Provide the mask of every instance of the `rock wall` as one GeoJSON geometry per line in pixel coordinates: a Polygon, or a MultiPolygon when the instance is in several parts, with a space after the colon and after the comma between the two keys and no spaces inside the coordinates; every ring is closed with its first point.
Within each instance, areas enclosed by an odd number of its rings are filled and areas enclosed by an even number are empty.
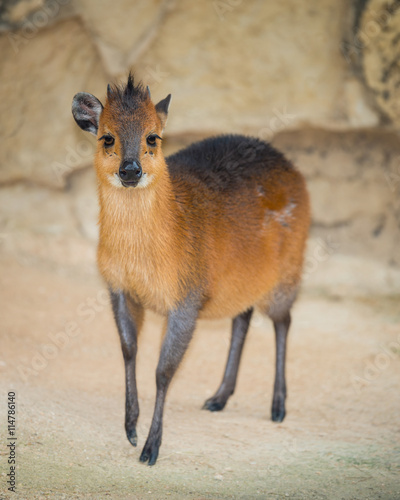
{"type": "MultiPolygon", "coordinates": [[[[2,58],[0,66],[1,86],[1,128],[7,139],[0,176],[0,182],[28,179],[47,186],[62,186],[69,173],[88,164],[92,143],[75,128],[70,112],[70,101],[77,91],[89,91],[103,98],[107,81],[126,77],[127,70],[134,68],[136,75],[149,84],[156,99],[172,92],[173,104],[167,132],[171,135],[220,133],[228,131],[252,133],[269,140],[279,131],[310,126],[334,130],[377,127],[381,122],[379,111],[370,101],[369,90],[351,69],[343,54],[343,41],[348,19],[354,15],[354,5],[347,0],[287,0],[280,2],[226,0],[203,2],[160,0],[147,1],[112,0],[14,0],[5,2],[2,8],[0,47],[2,58]]],[[[367,65],[366,78],[373,87],[377,57],[367,65]]],[[[380,107],[390,108],[385,100],[386,93],[383,89],[376,99],[380,107]]],[[[379,33],[371,40],[380,46],[379,33]]],[[[390,86],[395,87],[396,81],[393,76],[390,86]]],[[[368,27],[367,13],[362,18],[368,27]]],[[[365,48],[371,51],[373,43],[365,48]]]]}
{"type": "Polygon", "coordinates": [[[91,166],[95,140],[77,128],[70,112],[72,96],[79,91],[88,91],[103,99],[107,82],[125,78],[130,69],[150,87],[155,101],[172,92],[173,97],[166,135],[166,147],[171,151],[193,139],[224,132],[248,133],[276,143],[297,163],[308,178],[314,213],[313,237],[317,238],[329,236],[341,240],[339,252],[355,256],[366,254],[388,266],[399,267],[400,219],[399,199],[400,181],[398,131],[400,124],[400,2],[396,0],[283,0],[277,3],[258,0],[212,0],[205,2],[178,0],[3,0],[0,6],[0,127],[4,138],[0,166],[0,188],[2,192],[3,226],[19,232],[10,248],[25,248],[42,220],[54,220],[43,234],[69,235],[71,240],[82,237],[92,244],[96,237],[94,191],[87,180],[92,174],[73,177],[74,172],[91,166]],[[55,224],[53,214],[40,215],[41,210],[48,211],[58,198],[72,197],[70,208],[60,209],[59,219],[72,212],[74,223],[55,224]],[[24,216],[35,206],[36,216],[24,216]]]}
{"type": "Polygon", "coordinates": [[[399,0],[386,1],[382,0],[360,0],[354,4],[352,23],[343,43],[343,53],[367,88],[369,92],[370,101],[381,115],[381,123],[391,124],[398,130],[400,126],[400,6],[399,0]]]}

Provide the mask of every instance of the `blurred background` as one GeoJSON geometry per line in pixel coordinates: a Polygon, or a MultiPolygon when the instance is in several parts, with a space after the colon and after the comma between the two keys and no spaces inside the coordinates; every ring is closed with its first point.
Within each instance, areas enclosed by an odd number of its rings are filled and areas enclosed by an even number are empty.
{"type": "Polygon", "coordinates": [[[400,0],[0,0],[0,132],[3,139],[0,158],[0,295],[1,310],[0,389],[18,393],[18,492],[25,498],[146,498],[150,487],[154,498],[284,498],[400,498],[398,448],[400,317],[400,0]],[[197,139],[219,133],[246,133],[271,142],[291,159],[306,177],[312,204],[312,225],[305,263],[303,291],[294,309],[288,357],[289,401],[286,422],[277,427],[269,421],[274,361],[274,339],[270,322],[254,315],[235,394],[221,414],[199,412],[202,402],[214,392],[222,373],[229,342],[229,321],[201,324],[168,396],[163,446],[156,473],[136,462],[150,423],[154,400],[154,374],[162,332],[161,320],[150,313],[140,340],[138,378],[141,413],[138,450],[130,446],[124,436],[124,381],[122,356],[107,294],[96,268],[98,206],[93,161],[96,139],[78,128],[71,114],[71,101],[76,92],[88,91],[104,101],[108,82],[125,82],[129,69],[150,88],[154,102],[173,94],[163,145],[166,155],[197,139]]]}
{"type": "Polygon", "coordinates": [[[306,176],[312,200],[313,224],[306,275],[311,286],[335,288],[338,293],[400,292],[400,141],[400,10],[398,1],[376,0],[288,0],[277,2],[246,0],[214,0],[199,2],[180,0],[2,0],[0,10],[0,128],[3,138],[0,172],[1,250],[34,261],[44,260],[59,265],[86,266],[87,272],[94,272],[94,249],[97,237],[95,180],[92,165],[95,140],[76,126],[70,111],[73,94],[84,90],[104,99],[107,82],[125,81],[129,69],[150,88],[155,102],[171,92],[173,97],[166,133],[166,153],[210,134],[233,132],[250,134],[272,142],[292,159],[306,176]]]}

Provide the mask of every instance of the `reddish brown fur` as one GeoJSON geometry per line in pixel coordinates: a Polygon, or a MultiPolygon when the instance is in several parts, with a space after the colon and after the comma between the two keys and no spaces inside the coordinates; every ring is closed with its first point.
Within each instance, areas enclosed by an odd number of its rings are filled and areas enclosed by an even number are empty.
{"type": "MultiPolygon", "coordinates": [[[[257,303],[266,311],[277,290],[283,287],[296,291],[300,281],[304,249],[309,225],[309,201],[303,178],[296,170],[275,170],[275,178],[268,177],[268,185],[263,185],[263,178],[258,184],[243,187],[244,211],[241,199],[231,200],[220,196],[218,202],[211,200],[208,209],[196,209],[190,201],[190,187],[183,178],[173,188],[160,146],[152,159],[148,155],[145,141],[146,133],[152,131],[162,135],[162,124],[149,99],[135,114],[135,119],[144,124],[140,159],[145,173],[154,176],[153,182],[144,189],[118,189],[110,183],[109,177],[118,171],[122,154],[117,131],[121,125],[121,116],[116,115],[108,101],[101,116],[98,137],[110,131],[117,138],[114,152],[110,155],[99,142],[95,162],[99,185],[100,207],[100,242],[98,252],[98,262],[101,273],[112,288],[127,291],[147,308],[165,314],[183,300],[186,288],[201,287],[208,300],[199,316],[204,318],[231,317],[257,303]],[[190,229],[182,216],[181,204],[186,204],[202,234],[204,252],[200,255],[191,252],[190,229]],[[184,201],[178,204],[173,200],[176,194],[184,201]],[[265,192],[273,193],[268,198],[265,192]],[[292,209],[286,208],[292,202],[292,209]]],[[[122,117],[126,122],[123,127],[131,126],[127,117],[122,117]]]]}
{"type": "Polygon", "coordinates": [[[135,447],[137,442],[136,426],[139,413],[136,379],[137,336],[142,324],[144,309],[151,309],[167,317],[167,327],[156,372],[157,394],[151,429],[139,460],[152,465],[156,462],[162,437],[163,408],[168,387],[191,339],[198,317],[209,318],[229,317],[233,318],[231,344],[223,381],[215,394],[205,402],[204,408],[214,411],[222,410],[235,388],[241,353],[254,306],[258,306],[273,320],[276,339],[276,368],[271,418],[279,423],[284,419],[286,394],[285,367],[286,342],[291,319],[290,311],[300,283],[304,249],[310,221],[309,200],[303,177],[284,157],[267,143],[243,136],[222,136],[195,143],[165,160],[159,143],[166,120],[170,96],[154,106],[144,88],[133,84],[133,77],[129,75],[127,87],[110,89],[105,107],[92,94],[80,93],[74,97],[72,109],[75,120],[82,129],[97,135],[98,145],[95,158],[100,204],[100,238],[98,250],[99,268],[108,285],[125,363],[126,389],[126,406],[125,427],[128,439],[135,447]]]}

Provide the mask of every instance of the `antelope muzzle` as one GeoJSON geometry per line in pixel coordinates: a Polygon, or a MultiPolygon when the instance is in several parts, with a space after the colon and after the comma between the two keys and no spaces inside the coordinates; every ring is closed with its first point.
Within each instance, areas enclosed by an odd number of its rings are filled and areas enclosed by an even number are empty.
{"type": "Polygon", "coordinates": [[[139,182],[142,176],[142,168],[139,162],[129,160],[125,160],[122,164],[119,169],[119,175],[121,182],[124,187],[135,187],[139,182]]]}

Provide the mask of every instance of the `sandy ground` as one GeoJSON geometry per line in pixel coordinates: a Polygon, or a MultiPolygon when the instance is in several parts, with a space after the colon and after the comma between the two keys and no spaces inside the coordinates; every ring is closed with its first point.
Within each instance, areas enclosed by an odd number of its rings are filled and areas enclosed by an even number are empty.
{"type": "Polygon", "coordinates": [[[282,425],[269,420],[274,357],[272,324],[255,315],[244,352],[237,390],[223,412],[211,413],[200,409],[205,399],[215,391],[221,378],[229,341],[229,321],[200,323],[188,353],[170,389],[166,407],[163,443],[157,465],[151,468],[137,461],[150,424],[155,394],[155,369],[161,338],[161,320],[149,313],[139,344],[138,381],[141,411],[138,449],[129,445],[124,432],[124,386],[123,363],[116,330],[102,284],[97,276],[2,256],[0,263],[1,289],[0,419],[1,423],[1,456],[0,498],[37,499],[41,498],[190,499],[284,498],[303,499],[400,499],[400,396],[400,308],[396,297],[351,299],[304,292],[294,309],[288,359],[288,414],[282,425]],[[7,394],[15,390],[17,402],[17,479],[16,494],[7,491],[7,394]]]}

